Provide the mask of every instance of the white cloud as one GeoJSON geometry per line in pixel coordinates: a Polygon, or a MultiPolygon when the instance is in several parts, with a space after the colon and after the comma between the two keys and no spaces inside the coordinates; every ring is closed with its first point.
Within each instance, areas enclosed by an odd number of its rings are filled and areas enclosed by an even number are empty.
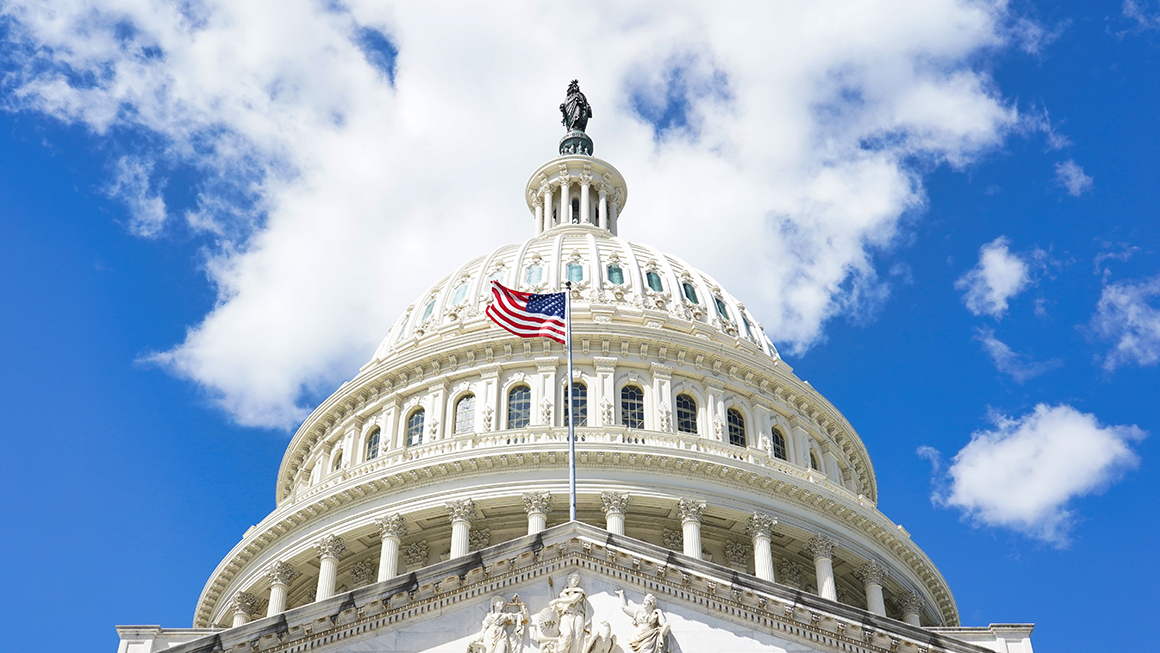
{"type": "Polygon", "coordinates": [[[144,237],[155,237],[163,228],[167,215],[165,203],[159,192],[152,190],[151,178],[153,171],[152,162],[126,156],[122,156],[115,164],[114,178],[108,189],[109,196],[123,200],[129,209],[130,219],[128,226],[131,232],[144,237]]]}
{"type": "Polygon", "coordinates": [[[1091,188],[1093,184],[1093,178],[1085,174],[1082,167],[1070,159],[1055,165],[1056,176],[1056,181],[1066,189],[1068,193],[1074,197],[1078,197],[1091,188]]]}
{"type": "Polygon", "coordinates": [[[183,211],[188,225],[208,235],[207,271],[219,301],[183,342],[153,359],[202,385],[243,424],[292,426],[308,408],[303,392],[333,387],[369,356],[391,322],[428,284],[480,251],[525,238],[530,224],[520,191],[528,173],[553,153],[560,131],[555,109],[569,80],[578,77],[596,112],[590,127],[598,155],[620,168],[632,187],[620,234],[680,254],[726,283],[762,320],[772,338],[797,353],[817,342],[833,315],[863,313],[886,295],[877,259],[897,244],[901,216],[924,206],[922,173],[931,162],[965,166],[1017,129],[1018,115],[1000,95],[979,58],[1011,44],[1007,5],[966,0],[899,0],[887,10],[872,2],[761,4],[731,9],[709,2],[590,3],[582,13],[567,5],[389,3],[378,0],[155,3],[148,0],[0,0],[11,27],[6,103],[10,109],[38,111],[102,134],[146,142],[141,155],[199,170],[198,203],[183,211]],[[373,50],[374,34],[386,35],[399,54],[373,50]],[[659,136],[640,112],[671,125],[659,136]]]}
{"type": "Polygon", "coordinates": [[[990,356],[998,371],[1011,376],[1017,383],[1021,383],[1062,366],[1062,361],[1055,359],[1042,362],[1033,361],[1025,355],[1015,352],[1006,344],[996,338],[993,328],[980,328],[975,338],[980,341],[985,352],[990,356]]]}
{"type": "MultiPolygon", "coordinates": [[[[1147,434],[1136,426],[1107,426],[1100,424],[1094,415],[1080,412],[1068,405],[1048,406],[1040,403],[1033,411],[1017,418],[994,416],[994,430],[973,432],[970,442],[954,456],[939,489],[931,497],[939,505],[956,508],[976,524],[1008,528],[1059,547],[1066,546],[1077,517],[1070,505],[1073,500],[1102,490],[1138,464],[1138,456],[1130,446],[1147,434]]],[[[934,462],[936,477],[939,473],[937,452],[924,446],[918,453],[934,462]]]]}
{"type": "Polygon", "coordinates": [[[1160,275],[1138,282],[1128,281],[1105,284],[1089,327],[1093,333],[1102,339],[1113,343],[1111,351],[1104,357],[1104,368],[1109,372],[1124,365],[1150,366],[1160,362],[1160,309],[1150,303],[1160,296],[1160,275]]]}
{"type": "Polygon", "coordinates": [[[1009,250],[1010,242],[1004,235],[980,247],[979,263],[955,282],[955,288],[963,292],[964,303],[974,315],[988,315],[997,319],[1002,317],[1008,309],[1008,301],[1032,283],[1031,268],[1026,258],[1009,250]]]}
{"type": "Polygon", "coordinates": [[[1123,13],[1125,17],[1135,21],[1137,30],[1160,29],[1160,11],[1150,11],[1147,6],[1148,2],[1141,2],[1138,0],[1124,0],[1123,7],[1123,13]]]}

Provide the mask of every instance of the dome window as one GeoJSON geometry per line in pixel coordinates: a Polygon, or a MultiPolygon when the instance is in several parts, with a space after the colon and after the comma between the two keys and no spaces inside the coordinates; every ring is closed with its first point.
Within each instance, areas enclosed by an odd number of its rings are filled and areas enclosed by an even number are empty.
{"type": "Polygon", "coordinates": [[[424,311],[420,320],[420,322],[425,322],[432,315],[436,302],[435,298],[431,298],[426,305],[424,311]]]}
{"type": "Polygon", "coordinates": [[[730,319],[727,307],[723,301],[720,297],[714,296],[715,303],[717,311],[721,318],[725,320],[730,320],[730,319]]]}
{"type": "Polygon", "coordinates": [[[332,470],[337,471],[342,467],[343,457],[341,449],[335,456],[333,465],[332,470]]]}
{"type": "Polygon", "coordinates": [[[687,394],[679,394],[676,399],[677,430],[681,433],[697,434],[697,407],[696,400],[691,396],[687,394]]]}
{"type": "Polygon", "coordinates": [[[659,274],[653,270],[649,270],[646,274],[647,285],[655,292],[663,292],[663,286],[659,274]]]}
{"type": "Polygon", "coordinates": [[[624,284],[624,279],[623,272],[620,266],[611,263],[607,268],[608,279],[611,284],[622,285],[624,284]]]}
{"type": "Polygon", "coordinates": [[[643,391],[638,387],[629,385],[622,388],[621,395],[621,416],[623,426],[629,428],[644,429],[644,404],[643,391]]]}
{"type": "MultiPolygon", "coordinates": [[[[587,388],[584,383],[574,382],[572,386],[572,401],[576,410],[576,415],[575,426],[580,427],[587,426],[587,388]]],[[[563,412],[564,426],[568,426],[569,412],[569,405],[565,400],[563,412]]]]}
{"type": "Polygon", "coordinates": [[[567,279],[569,282],[578,283],[584,281],[584,269],[582,265],[578,263],[570,263],[567,267],[567,279]]]}
{"type": "Polygon", "coordinates": [[[692,284],[688,282],[684,282],[682,286],[684,294],[687,300],[694,304],[698,304],[699,302],[696,291],[692,284]]]}
{"type": "Polygon", "coordinates": [[[424,414],[424,410],[421,408],[414,411],[407,419],[406,434],[406,440],[407,446],[415,446],[421,444],[423,439],[424,414]]]}
{"type": "Polygon", "coordinates": [[[454,290],[452,298],[452,305],[457,306],[462,303],[463,303],[466,298],[469,284],[466,281],[462,283],[454,290]]]}
{"type": "Polygon", "coordinates": [[[727,416],[729,437],[729,444],[736,446],[743,447],[747,446],[744,417],[742,416],[741,412],[734,408],[730,408],[727,412],[727,416]]]}
{"type": "Polygon", "coordinates": [[[366,460],[372,460],[378,457],[380,441],[380,429],[376,428],[371,431],[371,432],[367,439],[366,452],[366,460]]]}
{"type": "Polygon", "coordinates": [[[474,394],[469,394],[460,398],[456,403],[455,416],[455,433],[459,434],[471,432],[474,427],[475,403],[476,399],[474,394]]]}
{"type": "Polygon", "coordinates": [[[540,283],[543,275],[543,268],[539,265],[532,265],[527,269],[526,276],[526,283],[530,285],[535,285],[540,283]]]}
{"type": "Polygon", "coordinates": [[[489,277],[489,281],[495,281],[503,284],[505,275],[503,269],[500,269],[493,272],[489,277]]]}
{"type": "Polygon", "coordinates": [[[783,460],[787,460],[785,438],[777,427],[771,429],[771,444],[772,454],[777,458],[783,460]]]}
{"type": "Polygon", "coordinates": [[[820,471],[819,463],[815,454],[812,450],[809,455],[809,461],[811,469],[818,471],[820,471]]]}
{"type": "Polygon", "coordinates": [[[531,413],[531,395],[530,388],[525,385],[518,385],[510,390],[508,394],[508,404],[507,429],[523,428],[529,425],[531,413]]]}

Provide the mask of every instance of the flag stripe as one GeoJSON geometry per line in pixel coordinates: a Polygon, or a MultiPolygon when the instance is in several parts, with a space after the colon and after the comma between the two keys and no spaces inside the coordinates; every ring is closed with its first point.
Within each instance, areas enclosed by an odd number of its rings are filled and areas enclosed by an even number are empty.
{"type": "Polygon", "coordinates": [[[566,299],[562,293],[546,294],[538,294],[522,292],[503,286],[497,282],[492,281],[493,303],[485,310],[485,314],[500,327],[520,337],[545,337],[565,345],[566,327],[564,318],[566,299]],[[529,309],[529,304],[534,304],[535,309],[529,309]]]}

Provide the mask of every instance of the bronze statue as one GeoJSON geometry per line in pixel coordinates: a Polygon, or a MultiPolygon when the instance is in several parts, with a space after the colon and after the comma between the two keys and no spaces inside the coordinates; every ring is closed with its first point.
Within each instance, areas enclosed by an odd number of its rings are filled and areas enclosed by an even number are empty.
{"type": "Polygon", "coordinates": [[[566,101],[559,106],[563,117],[562,124],[570,131],[576,130],[581,132],[585,131],[588,120],[592,117],[592,110],[580,88],[577,80],[572,80],[568,88],[566,101]]]}

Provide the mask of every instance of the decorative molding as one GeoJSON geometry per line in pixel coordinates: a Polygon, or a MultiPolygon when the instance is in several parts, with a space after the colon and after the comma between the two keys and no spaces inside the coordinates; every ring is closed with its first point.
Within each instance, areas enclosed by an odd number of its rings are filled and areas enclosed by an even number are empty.
{"type": "Polygon", "coordinates": [[[616,514],[625,515],[630,498],[630,494],[610,491],[602,491],[601,496],[602,510],[606,515],[611,514],[616,514]]]}
{"type": "Polygon", "coordinates": [[[295,567],[288,563],[283,561],[275,561],[267,568],[266,575],[271,584],[280,584],[288,586],[302,574],[295,567]]]}
{"type": "Polygon", "coordinates": [[[806,545],[805,550],[812,555],[815,560],[820,559],[833,559],[833,554],[838,545],[835,540],[824,535],[819,534],[808,541],[806,545]]]}
{"type": "Polygon", "coordinates": [[[249,618],[257,614],[259,602],[258,598],[252,593],[242,591],[235,594],[231,601],[232,610],[234,614],[242,614],[249,618]]]}
{"type": "Polygon", "coordinates": [[[409,544],[402,547],[400,551],[404,564],[409,568],[425,566],[429,557],[429,548],[428,544],[425,540],[409,544]]]}
{"type": "Polygon", "coordinates": [[[369,560],[364,560],[357,563],[350,568],[349,573],[350,583],[351,587],[360,587],[374,581],[376,568],[375,564],[369,560]]]}
{"type": "Polygon", "coordinates": [[[691,522],[701,523],[703,510],[706,508],[706,503],[685,498],[683,498],[678,501],[677,509],[679,517],[682,523],[691,522]]]}
{"type": "Polygon", "coordinates": [[[771,538],[773,534],[773,530],[778,522],[775,518],[755,512],[754,514],[750,516],[747,522],[746,532],[753,538],[760,536],[771,538]]]}
{"type": "Polygon", "coordinates": [[[468,541],[468,549],[470,553],[490,546],[491,542],[491,533],[490,529],[470,530],[468,541]]]}
{"type": "Polygon", "coordinates": [[[681,530],[667,529],[663,529],[662,539],[664,546],[678,552],[683,550],[683,533],[681,530]]]}
{"type": "Polygon", "coordinates": [[[749,543],[732,541],[730,540],[725,542],[724,548],[726,560],[732,564],[744,567],[753,559],[753,547],[749,543]]]}
{"type": "Polygon", "coordinates": [[[919,594],[912,590],[907,590],[897,594],[891,603],[904,615],[909,614],[920,615],[926,603],[919,594]]]}
{"type": "Polygon", "coordinates": [[[401,514],[394,514],[375,521],[378,526],[381,540],[390,537],[399,539],[406,535],[408,530],[405,520],[401,514]]]}
{"type": "Polygon", "coordinates": [[[889,573],[887,569],[874,560],[870,560],[859,567],[854,573],[855,577],[862,581],[864,585],[876,585],[880,586],[884,585],[884,581],[889,577],[889,573]]]}
{"type": "Polygon", "coordinates": [[[802,589],[802,567],[796,562],[783,557],[778,569],[778,578],[780,583],[796,589],[802,589]]]}
{"type": "Polygon", "coordinates": [[[546,515],[550,512],[552,503],[552,495],[548,492],[527,492],[522,494],[522,500],[524,504],[525,510],[528,514],[538,513],[546,515]]]}
{"type": "Polygon", "coordinates": [[[474,502],[470,499],[464,499],[447,503],[446,508],[450,518],[453,523],[459,521],[467,522],[469,523],[475,520],[477,512],[474,502]]]}
{"type": "Polygon", "coordinates": [[[347,546],[345,542],[341,537],[334,535],[329,535],[317,542],[314,547],[318,553],[320,558],[330,557],[338,559],[347,552],[347,546]]]}

